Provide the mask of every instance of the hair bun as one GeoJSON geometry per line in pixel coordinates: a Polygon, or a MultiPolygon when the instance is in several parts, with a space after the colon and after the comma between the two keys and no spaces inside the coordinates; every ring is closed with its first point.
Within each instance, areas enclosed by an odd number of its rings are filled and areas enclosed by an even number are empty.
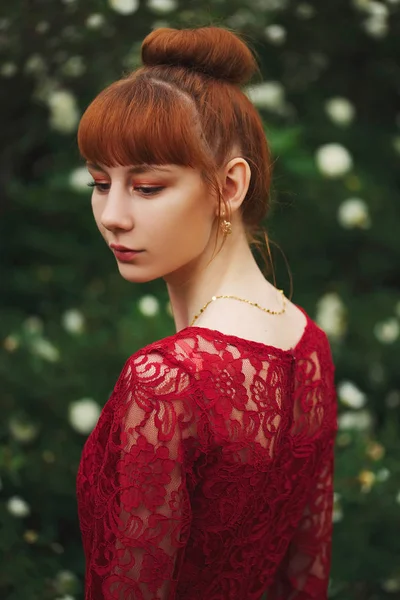
{"type": "Polygon", "coordinates": [[[225,80],[235,84],[246,84],[258,70],[256,61],[249,47],[235,34],[225,29],[217,27],[202,27],[195,29],[184,29],[180,30],[169,28],[159,28],[152,32],[144,39],[141,50],[143,64],[147,66],[169,65],[186,67],[203,73],[215,78],[225,80]]]}

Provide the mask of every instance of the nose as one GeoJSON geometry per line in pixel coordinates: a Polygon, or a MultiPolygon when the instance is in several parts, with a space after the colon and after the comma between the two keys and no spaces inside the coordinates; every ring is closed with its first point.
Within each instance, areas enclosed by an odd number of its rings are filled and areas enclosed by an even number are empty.
{"type": "Polygon", "coordinates": [[[129,198],[116,188],[114,190],[110,190],[107,196],[107,200],[100,218],[101,223],[106,229],[111,231],[120,230],[131,230],[133,227],[133,218],[130,212],[130,205],[129,198]]]}

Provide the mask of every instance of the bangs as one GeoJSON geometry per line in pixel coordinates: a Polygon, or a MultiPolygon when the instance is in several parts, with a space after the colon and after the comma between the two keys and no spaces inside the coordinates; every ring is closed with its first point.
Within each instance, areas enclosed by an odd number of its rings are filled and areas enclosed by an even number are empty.
{"type": "Polygon", "coordinates": [[[109,167],[139,165],[173,164],[195,168],[209,169],[210,165],[202,141],[196,111],[190,99],[163,81],[150,81],[137,73],[137,77],[117,81],[101,92],[92,102],[82,116],[78,130],[77,138],[80,154],[86,160],[109,167]]]}

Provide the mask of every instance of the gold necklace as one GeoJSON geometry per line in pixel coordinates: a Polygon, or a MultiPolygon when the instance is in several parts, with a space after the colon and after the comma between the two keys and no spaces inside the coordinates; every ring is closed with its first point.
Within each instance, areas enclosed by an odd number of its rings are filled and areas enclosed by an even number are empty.
{"type": "Polygon", "coordinates": [[[281,293],[283,302],[283,309],[280,311],[272,311],[268,309],[262,307],[258,304],[245,299],[243,299],[233,295],[224,295],[214,296],[202,307],[197,315],[196,314],[189,326],[191,327],[197,319],[204,311],[208,306],[212,302],[220,298],[230,298],[238,300],[247,303],[260,309],[267,313],[274,315],[278,315],[284,313],[286,309],[286,298],[284,294],[283,290],[276,290],[281,293]]]}

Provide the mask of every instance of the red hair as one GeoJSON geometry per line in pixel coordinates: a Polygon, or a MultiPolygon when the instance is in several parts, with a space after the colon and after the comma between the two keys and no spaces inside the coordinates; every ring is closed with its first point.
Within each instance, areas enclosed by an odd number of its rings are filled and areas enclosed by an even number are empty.
{"type": "MultiPolygon", "coordinates": [[[[229,160],[232,149],[236,145],[241,156],[248,161],[251,172],[249,188],[241,207],[241,215],[249,242],[259,246],[255,235],[260,229],[260,222],[268,215],[272,166],[270,153],[259,114],[242,89],[258,71],[257,63],[250,49],[239,36],[219,27],[203,27],[196,29],[177,30],[166,28],[157,29],[147,36],[142,45],[142,61],[144,66],[108,86],[90,104],[81,118],[78,131],[78,144],[81,155],[86,160],[108,166],[146,164],[175,164],[197,168],[219,194],[217,171],[229,160]]],[[[270,258],[268,239],[265,233],[270,258]]]]}

